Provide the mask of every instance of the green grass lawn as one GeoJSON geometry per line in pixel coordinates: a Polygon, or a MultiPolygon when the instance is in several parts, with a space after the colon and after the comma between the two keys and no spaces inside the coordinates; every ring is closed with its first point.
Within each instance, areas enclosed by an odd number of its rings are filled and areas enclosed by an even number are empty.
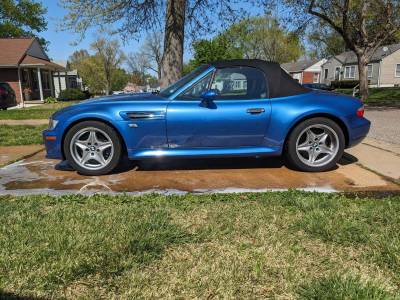
{"type": "MultiPolygon", "coordinates": [[[[368,99],[363,102],[367,104],[382,103],[387,103],[400,102],[400,87],[394,87],[390,88],[370,88],[369,91],[370,95],[369,99],[368,99]]],[[[353,91],[353,89],[340,89],[339,92],[345,94],[352,95],[353,91]]]]}
{"type": "Polygon", "coordinates": [[[291,190],[286,192],[169,196],[154,194],[138,197],[97,195],[90,197],[75,195],[57,197],[38,195],[21,197],[0,195],[0,299],[82,299],[359,299],[398,299],[400,279],[400,197],[381,199],[350,199],[334,194],[311,193],[291,190]]]}
{"type": "Polygon", "coordinates": [[[26,145],[43,144],[42,131],[49,125],[40,125],[36,126],[30,125],[8,125],[0,124],[0,146],[11,146],[26,145]]]}
{"type": "Polygon", "coordinates": [[[69,106],[76,103],[81,102],[78,100],[73,101],[67,101],[50,104],[44,104],[32,107],[29,107],[4,111],[0,111],[0,120],[15,120],[38,119],[49,119],[52,114],[61,108],[69,106]]]}

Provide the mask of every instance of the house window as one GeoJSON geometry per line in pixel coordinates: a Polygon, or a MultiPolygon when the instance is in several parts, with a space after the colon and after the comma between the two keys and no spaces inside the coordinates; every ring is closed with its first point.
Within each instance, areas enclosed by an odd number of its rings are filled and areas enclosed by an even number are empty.
{"type": "Polygon", "coordinates": [[[241,87],[241,81],[235,81],[235,88],[240,89],[241,87]]]}
{"type": "Polygon", "coordinates": [[[37,71],[33,71],[32,73],[33,77],[32,75],[33,90],[38,90],[38,80],[37,71]]]}
{"type": "Polygon", "coordinates": [[[23,82],[29,86],[29,78],[28,71],[29,70],[25,69],[23,71],[23,82]]]}
{"type": "Polygon", "coordinates": [[[42,75],[42,86],[44,90],[50,90],[50,78],[49,73],[45,72],[43,72],[42,75]]]}
{"type": "Polygon", "coordinates": [[[367,67],[367,75],[368,77],[372,77],[373,69],[373,65],[371,64],[370,63],[367,67]]]}
{"type": "Polygon", "coordinates": [[[243,81],[243,89],[247,89],[247,80],[245,81],[243,81]]]}
{"type": "Polygon", "coordinates": [[[396,64],[395,77],[400,77],[400,63],[398,63],[396,64]]]}
{"type": "Polygon", "coordinates": [[[319,75],[318,73],[314,73],[313,83],[314,81],[314,83],[318,83],[319,75]]]}
{"type": "Polygon", "coordinates": [[[324,79],[328,79],[328,69],[324,69],[324,79]]]}
{"type": "Polygon", "coordinates": [[[355,66],[351,66],[349,67],[345,67],[345,78],[355,78],[355,66]]]}

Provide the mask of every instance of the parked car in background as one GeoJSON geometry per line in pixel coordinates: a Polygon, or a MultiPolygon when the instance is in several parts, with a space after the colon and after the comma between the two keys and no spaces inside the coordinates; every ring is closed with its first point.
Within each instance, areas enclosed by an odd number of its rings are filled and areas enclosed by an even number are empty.
{"type": "Polygon", "coordinates": [[[130,93],[87,100],[60,110],[52,115],[48,129],[43,132],[48,159],[66,159],[79,173],[87,175],[101,175],[112,171],[119,163],[124,152],[133,160],[155,158],[232,157],[249,156],[279,156],[284,153],[295,166],[304,171],[319,172],[332,168],[340,158],[345,148],[353,147],[365,139],[371,123],[363,117],[364,107],[360,100],[346,95],[308,89],[299,84],[276,63],[252,59],[248,60],[218,61],[203,65],[155,95],[151,93],[130,93]]]}
{"type": "Polygon", "coordinates": [[[304,87],[309,88],[315,90],[320,90],[331,91],[335,90],[334,87],[328,86],[324,84],[310,83],[308,84],[303,84],[304,87]]]}
{"type": "Polygon", "coordinates": [[[16,100],[16,96],[14,91],[8,83],[0,82],[0,109],[3,110],[7,110],[7,108],[17,106],[18,104],[16,100]]]}

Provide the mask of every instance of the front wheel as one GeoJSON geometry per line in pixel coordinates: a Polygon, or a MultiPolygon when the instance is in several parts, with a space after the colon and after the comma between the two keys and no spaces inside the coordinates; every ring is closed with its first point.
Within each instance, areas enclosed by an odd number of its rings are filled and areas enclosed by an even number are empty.
{"type": "Polygon", "coordinates": [[[102,175],[111,172],[118,164],[121,158],[121,142],[118,134],[113,128],[108,125],[98,121],[85,121],[75,125],[67,132],[63,146],[64,153],[71,166],[80,173],[86,175],[102,175]]]}
{"type": "Polygon", "coordinates": [[[330,169],[336,164],[343,154],[345,144],[345,140],[343,132],[339,125],[335,122],[329,119],[320,117],[322,118],[313,118],[300,123],[291,133],[286,144],[286,156],[292,163],[303,171],[316,172],[322,172],[330,169]]]}

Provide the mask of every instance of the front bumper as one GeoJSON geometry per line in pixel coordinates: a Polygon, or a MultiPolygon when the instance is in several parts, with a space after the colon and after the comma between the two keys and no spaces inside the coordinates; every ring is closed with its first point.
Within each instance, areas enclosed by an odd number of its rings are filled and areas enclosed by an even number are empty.
{"type": "Polygon", "coordinates": [[[53,159],[64,159],[62,152],[62,143],[63,133],[68,126],[70,122],[63,122],[59,121],[56,126],[53,130],[47,130],[49,129],[44,130],[42,134],[47,154],[46,153],[46,158],[53,159]]]}
{"type": "Polygon", "coordinates": [[[348,129],[349,136],[349,140],[348,144],[346,148],[350,148],[355,146],[361,143],[365,138],[370,130],[371,122],[363,117],[359,117],[355,115],[351,115],[353,116],[349,116],[341,118],[342,120],[346,125],[348,129]]]}

